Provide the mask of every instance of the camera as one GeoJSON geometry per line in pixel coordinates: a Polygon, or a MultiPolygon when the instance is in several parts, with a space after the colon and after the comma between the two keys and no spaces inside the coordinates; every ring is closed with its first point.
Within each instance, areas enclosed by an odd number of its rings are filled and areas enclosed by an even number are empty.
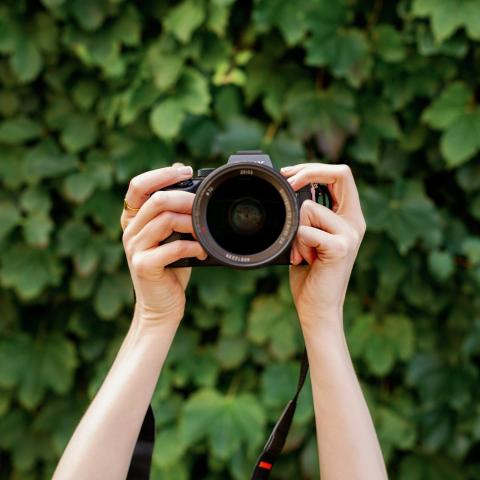
{"type": "MultiPolygon", "coordinates": [[[[192,211],[193,229],[198,240],[209,256],[203,261],[193,258],[185,258],[170,264],[169,267],[212,266],[221,265],[239,269],[248,269],[271,265],[289,265],[291,244],[298,229],[300,207],[305,200],[309,199],[331,208],[331,198],[326,185],[310,184],[295,192],[283,176],[275,169],[269,156],[260,151],[239,151],[229,157],[227,164],[217,168],[201,168],[193,178],[167,187],[161,190],[179,190],[195,193],[192,211]]],[[[192,235],[175,232],[162,243],[181,239],[193,240],[192,235]]]]}

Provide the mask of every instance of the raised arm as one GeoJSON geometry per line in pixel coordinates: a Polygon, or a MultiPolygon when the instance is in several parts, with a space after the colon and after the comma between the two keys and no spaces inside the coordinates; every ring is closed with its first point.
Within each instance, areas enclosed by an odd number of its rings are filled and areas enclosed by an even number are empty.
{"type": "Polygon", "coordinates": [[[122,213],[123,242],[135,291],[136,300],[134,316],[128,333],[104,382],[76,429],[65,450],[54,474],[54,480],[96,479],[100,480],[118,480],[126,478],[135,444],[162,367],[185,308],[185,289],[192,269],[164,269],[165,265],[184,257],[206,258],[206,254],[197,241],[179,240],[161,246],[157,245],[174,231],[192,234],[191,211],[194,195],[184,192],[173,191],[152,193],[159,189],[190,177],[192,170],[177,163],[175,166],[148,172],[132,179],[125,199],[130,207],[122,213]]]}
{"type": "Polygon", "coordinates": [[[388,477],[372,420],[351,361],[343,329],[343,304],[353,264],[366,228],[355,183],[350,169],[344,165],[304,164],[281,170],[296,191],[309,183],[320,183],[327,184],[333,199],[333,211],[310,200],[301,206],[301,224],[292,249],[290,276],[291,288],[305,340],[310,365],[321,476],[322,480],[384,480],[388,477]],[[297,266],[303,259],[308,262],[309,266],[297,266]]]}

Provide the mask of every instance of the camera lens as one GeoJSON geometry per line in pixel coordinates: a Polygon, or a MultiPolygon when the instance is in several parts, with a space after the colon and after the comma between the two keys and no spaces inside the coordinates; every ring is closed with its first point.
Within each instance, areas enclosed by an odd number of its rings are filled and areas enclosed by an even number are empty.
{"type": "Polygon", "coordinates": [[[192,211],[193,226],[198,239],[209,255],[217,259],[219,263],[239,268],[251,268],[267,264],[284,252],[291,242],[298,227],[299,213],[295,194],[284,178],[271,167],[250,163],[237,163],[222,167],[211,173],[202,183],[197,190],[192,211]]]}
{"type": "Polygon", "coordinates": [[[228,179],[221,183],[211,196],[207,208],[207,224],[213,238],[219,246],[235,254],[252,254],[264,250],[274,243],[280,233],[285,222],[285,208],[279,192],[267,180],[253,176],[237,176],[228,179]]]}
{"type": "Polygon", "coordinates": [[[238,233],[242,235],[250,235],[259,232],[265,221],[265,212],[260,202],[253,198],[242,198],[232,204],[232,205],[229,211],[228,220],[231,227],[238,233]]]}

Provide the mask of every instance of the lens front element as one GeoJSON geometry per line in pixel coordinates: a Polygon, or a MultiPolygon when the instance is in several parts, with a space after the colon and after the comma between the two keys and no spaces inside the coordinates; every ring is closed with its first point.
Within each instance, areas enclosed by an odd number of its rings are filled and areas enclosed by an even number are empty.
{"type": "Polygon", "coordinates": [[[198,239],[207,252],[223,264],[239,268],[251,268],[267,264],[282,253],[288,247],[298,228],[298,208],[294,191],[282,176],[272,168],[260,164],[244,163],[237,163],[221,167],[209,175],[197,190],[192,212],[193,226],[198,239]]]}
{"type": "Polygon", "coordinates": [[[229,210],[228,219],[230,227],[241,235],[250,235],[258,233],[261,229],[265,222],[265,211],[260,202],[253,198],[241,198],[232,204],[229,210]]]}

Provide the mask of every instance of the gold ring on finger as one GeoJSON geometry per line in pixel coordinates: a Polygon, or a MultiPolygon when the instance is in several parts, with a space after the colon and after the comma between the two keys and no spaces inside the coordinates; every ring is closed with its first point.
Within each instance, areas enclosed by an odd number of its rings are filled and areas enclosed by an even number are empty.
{"type": "Polygon", "coordinates": [[[128,200],[124,199],[124,209],[125,211],[135,213],[139,211],[141,209],[139,208],[135,208],[130,206],[127,201],[128,200]]]}

